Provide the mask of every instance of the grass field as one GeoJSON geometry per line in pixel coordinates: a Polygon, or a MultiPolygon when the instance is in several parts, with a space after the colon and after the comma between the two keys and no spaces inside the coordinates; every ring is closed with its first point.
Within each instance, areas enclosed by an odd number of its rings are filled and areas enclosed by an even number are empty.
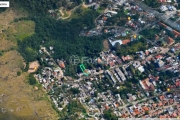
{"type": "Polygon", "coordinates": [[[57,120],[57,114],[52,107],[50,101],[47,96],[47,94],[43,91],[41,87],[38,88],[40,89],[35,91],[34,86],[30,86],[28,83],[28,78],[29,74],[27,72],[23,72],[20,76],[17,76],[17,72],[22,70],[20,69],[23,68],[24,64],[24,60],[16,50],[17,46],[18,47],[16,43],[17,39],[22,40],[26,37],[30,36],[35,33],[34,32],[35,26],[34,22],[30,21],[25,21],[13,22],[14,19],[19,17],[23,17],[24,16],[17,13],[16,14],[16,10],[12,10],[10,9],[0,14],[0,24],[1,28],[6,32],[0,33],[0,51],[3,51],[3,55],[0,56],[0,120],[57,120]],[[3,20],[5,22],[2,22],[2,18],[3,20]]]}
{"type": "Polygon", "coordinates": [[[15,42],[15,41],[19,40],[23,40],[23,39],[32,35],[36,32],[34,32],[35,28],[35,23],[33,21],[27,20],[23,20],[25,21],[20,21],[11,23],[7,30],[5,30],[5,34],[7,35],[7,39],[15,42]]]}

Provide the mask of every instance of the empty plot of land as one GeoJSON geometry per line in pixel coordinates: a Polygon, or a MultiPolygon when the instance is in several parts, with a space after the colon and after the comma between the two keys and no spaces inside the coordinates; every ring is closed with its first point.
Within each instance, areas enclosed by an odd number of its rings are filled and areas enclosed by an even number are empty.
{"type": "Polygon", "coordinates": [[[103,42],[103,46],[105,50],[108,50],[110,46],[109,45],[108,40],[104,40],[103,42]]]}

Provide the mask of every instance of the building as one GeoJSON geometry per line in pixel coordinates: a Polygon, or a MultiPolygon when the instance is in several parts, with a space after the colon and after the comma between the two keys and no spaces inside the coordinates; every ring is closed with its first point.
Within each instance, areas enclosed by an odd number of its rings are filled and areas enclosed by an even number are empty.
{"type": "Polygon", "coordinates": [[[148,90],[154,90],[155,89],[152,83],[150,82],[149,78],[147,78],[141,81],[139,81],[139,82],[143,89],[148,90]]]}
{"type": "Polygon", "coordinates": [[[173,44],[174,44],[175,41],[170,37],[168,37],[167,36],[166,41],[169,46],[173,44]]]}
{"type": "Polygon", "coordinates": [[[116,43],[120,43],[118,44],[122,45],[122,40],[114,40],[116,41],[109,40],[110,44],[113,46],[115,46],[116,43]]]}
{"type": "Polygon", "coordinates": [[[123,46],[124,45],[128,44],[131,40],[130,39],[126,39],[122,41],[123,46]]]}
{"type": "Polygon", "coordinates": [[[144,67],[143,66],[139,66],[141,67],[138,67],[138,69],[141,73],[145,71],[144,67]]]}
{"type": "Polygon", "coordinates": [[[59,66],[64,69],[65,67],[65,65],[63,61],[59,61],[59,66]]]}
{"type": "Polygon", "coordinates": [[[165,63],[161,60],[158,60],[157,63],[159,67],[162,67],[164,64],[165,63]]]}
{"type": "Polygon", "coordinates": [[[123,82],[124,80],[125,82],[126,78],[122,72],[119,68],[116,68],[115,70],[123,82]]]}
{"type": "Polygon", "coordinates": [[[110,77],[114,85],[116,84],[116,81],[112,74],[109,70],[106,70],[106,71],[110,77]]]}

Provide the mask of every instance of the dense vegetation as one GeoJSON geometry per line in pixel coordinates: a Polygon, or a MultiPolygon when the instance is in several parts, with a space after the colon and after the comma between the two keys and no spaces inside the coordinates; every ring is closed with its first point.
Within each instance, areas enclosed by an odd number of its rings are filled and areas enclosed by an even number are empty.
{"type": "Polygon", "coordinates": [[[117,120],[118,119],[114,113],[113,114],[112,110],[106,110],[104,113],[104,118],[106,118],[108,120],[117,120]]]}
{"type": "Polygon", "coordinates": [[[161,4],[157,1],[159,0],[144,0],[145,3],[150,7],[156,8],[160,7],[161,4]]]}
{"type": "Polygon", "coordinates": [[[34,74],[29,74],[29,84],[31,85],[35,85],[37,82],[34,76],[32,75],[34,74]]]}
{"type": "Polygon", "coordinates": [[[73,120],[77,120],[79,115],[79,113],[86,113],[86,110],[81,103],[75,100],[71,101],[70,102],[61,112],[60,115],[60,120],[68,120],[66,119],[73,120]]]}
{"type": "MultiPolygon", "coordinates": [[[[84,56],[94,56],[102,50],[102,44],[101,37],[83,37],[79,36],[80,31],[81,31],[85,28],[83,27],[88,27],[89,29],[94,27],[94,20],[99,14],[99,13],[93,10],[89,9],[84,10],[81,8],[82,9],[77,9],[75,14],[79,14],[82,16],[78,17],[74,17],[70,18],[70,21],[66,21],[56,20],[55,19],[50,17],[47,11],[48,10],[53,8],[57,8],[56,4],[57,4],[58,0],[54,0],[50,1],[48,0],[44,1],[44,0],[37,1],[33,0],[29,0],[26,2],[22,2],[22,0],[18,0],[17,3],[18,3],[26,10],[31,14],[28,18],[23,18],[16,20],[16,22],[20,20],[30,20],[34,21],[36,25],[35,30],[35,34],[30,37],[26,38],[23,40],[18,40],[19,50],[19,51],[28,63],[29,62],[39,58],[42,57],[38,52],[40,45],[48,47],[47,48],[47,50],[49,50],[49,46],[53,46],[54,48],[54,54],[51,55],[56,59],[65,59],[69,65],[65,67],[67,67],[66,71],[66,75],[71,75],[76,73],[77,71],[76,66],[74,66],[70,65],[69,61],[69,57],[73,55],[84,56]]],[[[77,0],[77,4],[81,4],[78,2],[77,0]]]]}
{"type": "Polygon", "coordinates": [[[63,6],[64,7],[68,9],[71,9],[77,5],[79,5],[81,2],[81,0],[69,0],[71,1],[67,0],[26,0],[26,2],[23,0],[16,0],[16,3],[22,7],[26,10],[32,15],[46,15],[48,10],[52,9],[56,9],[63,6]],[[71,3],[72,1],[72,5],[71,3]]]}
{"type": "Polygon", "coordinates": [[[117,51],[117,55],[121,56],[124,55],[134,54],[138,51],[142,51],[147,49],[147,44],[145,40],[143,39],[145,38],[140,38],[142,39],[131,42],[127,45],[124,45],[120,46],[120,49],[115,48],[117,51]]]}

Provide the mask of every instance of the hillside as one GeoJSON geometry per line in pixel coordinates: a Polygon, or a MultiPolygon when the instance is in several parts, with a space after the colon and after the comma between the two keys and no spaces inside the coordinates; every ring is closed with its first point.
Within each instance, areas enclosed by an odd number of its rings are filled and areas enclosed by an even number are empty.
{"type": "Polygon", "coordinates": [[[52,107],[50,102],[45,93],[39,85],[39,90],[34,90],[34,86],[30,86],[28,82],[28,73],[22,71],[24,67],[24,60],[21,55],[17,52],[18,47],[17,44],[17,39],[21,40],[22,41],[26,38],[31,36],[36,33],[35,32],[35,24],[34,22],[29,20],[29,21],[23,20],[25,21],[14,22],[15,19],[23,17],[27,17],[27,13],[13,8],[9,8],[4,12],[0,13],[0,17],[1,21],[0,24],[2,33],[0,33],[0,89],[0,105],[1,109],[0,114],[0,119],[3,120],[35,120],[39,119],[46,120],[52,119],[50,120],[54,120],[58,119],[56,113],[52,107]],[[18,76],[17,74],[18,72],[22,73],[18,76]]]}

